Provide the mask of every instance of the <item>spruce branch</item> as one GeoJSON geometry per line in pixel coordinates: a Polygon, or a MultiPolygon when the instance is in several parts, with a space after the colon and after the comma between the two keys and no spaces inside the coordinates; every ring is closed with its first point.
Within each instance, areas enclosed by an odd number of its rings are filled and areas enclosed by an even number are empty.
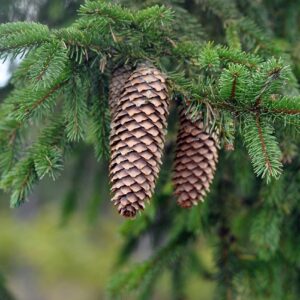
{"type": "Polygon", "coordinates": [[[104,91],[105,91],[104,87],[103,82],[99,82],[99,86],[97,92],[92,96],[91,103],[91,108],[89,111],[89,128],[90,138],[94,146],[95,154],[98,160],[102,158],[109,158],[109,143],[108,143],[110,128],[110,114],[108,104],[108,100],[106,96],[105,98],[104,91]]]}
{"type": "Polygon", "coordinates": [[[48,88],[43,87],[36,89],[32,85],[19,90],[15,90],[12,94],[6,101],[12,106],[12,110],[9,116],[10,118],[18,121],[23,122],[33,117],[39,117],[47,115],[54,107],[56,102],[55,101],[57,97],[62,91],[64,87],[69,80],[65,78],[57,78],[56,82],[52,83],[48,88]]]}
{"type": "Polygon", "coordinates": [[[30,22],[16,22],[14,23],[8,23],[0,25],[0,58],[5,60],[9,57],[15,58],[20,55],[22,56],[26,54],[30,50],[35,47],[43,43],[51,40],[51,36],[48,27],[44,25],[36,23],[30,22]]]}
{"type": "Polygon", "coordinates": [[[84,138],[85,134],[85,128],[87,120],[87,103],[89,88],[89,82],[84,78],[78,74],[74,74],[71,79],[68,83],[65,88],[64,101],[64,114],[66,125],[66,136],[69,141],[78,141],[84,138]]]}
{"type": "Polygon", "coordinates": [[[244,141],[253,165],[255,173],[263,178],[266,177],[268,183],[272,177],[278,178],[282,170],[281,153],[277,142],[273,134],[274,130],[267,120],[261,117],[257,114],[256,116],[246,118],[244,121],[244,125],[242,133],[244,141]]]}
{"type": "Polygon", "coordinates": [[[177,57],[182,60],[183,59],[193,62],[192,61],[198,58],[200,53],[200,49],[202,48],[202,44],[198,42],[187,41],[183,41],[175,43],[176,42],[172,41],[171,42],[172,48],[171,46],[172,54],[176,57],[177,57]]]}
{"type": "Polygon", "coordinates": [[[225,62],[230,63],[245,65],[247,67],[255,70],[262,61],[262,58],[254,54],[227,48],[228,47],[221,46],[217,46],[217,49],[220,59],[225,62]]]}
{"type": "Polygon", "coordinates": [[[131,11],[127,9],[122,7],[121,5],[109,3],[108,1],[103,0],[97,1],[93,1],[89,0],[84,3],[84,4],[80,6],[79,13],[82,17],[88,16],[86,17],[94,16],[101,17],[107,19],[110,24],[119,23],[119,24],[123,23],[129,23],[132,21],[133,17],[131,11]]]}
{"type": "Polygon", "coordinates": [[[18,88],[26,86],[31,85],[33,89],[47,88],[57,81],[57,79],[65,75],[68,71],[69,65],[68,50],[66,46],[62,42],[55,40],[50,43],[48,42],[43,44],[39,47],[29,53],[22,61],[16,71],[13,75],[13,79],[12,81],[18,88]]]}
{"type": "Polygon", "coordinates": [[[34,158],[34,166],[39,179],[39,180],[44,179],[45,175],[49,175],[54,181],[58,175],[63,168],[63,153],[62,149],[56,146],[52,146],[52,147],[40,145],[35,151],[34,158]]]}
{"type": "Polygon", "coordinates": [[[42,132],[37,142],[31,145],[24,155],[7,173],[3,175],[0,184],[3,189],[12,191],[11,200],[11,207],[17,207],[23,203],[28,197],[34,185],[46,175],[50,175],[54,180],[63,168],[63,154],[66,148],[66,145],[64,141],[64,123],[58,120],[55,120],[47,127],[42,132]]]}
{"type": "Polygon", "coordinates": [[[23,159],[19,160],[12,170],[1,180],[0,184],[3,190],[7,190],[11,189],[12,192],[10,201],[11,207],[17,207],[21,205],[26,199],[31,191],[34,184],[38,179],[38,177],[34,167],[34,162],[31,156],[23,159]]]}
{"type": "Polygon", "coordinates": [[[283,117],[287,115],[294,116],[300,115],[300,97],[289,97],[285,96],[279,99],[268,99],[268,101],[265,101],[263,106],[266,110],[268,112],[276,114],[283,116],[283,117]]]}
{"type": "Polygon", "coordinates": [[[87,48],[100,47],[97,45],[92,46],[91,36],[86,34],[74,26],[71,26],[67,28],[63,28],[56,30],[54,30],[53,33],[58,39],[63,41],[67,46],[71,46],[87,48]]]}
{"type": "Polygon", "coordinates": [[[174,18],[174,14],[172,10],[162,5],[155,5],[138,11],[134,16],[134,20],[135,26],[137,26],[142,31],[151,32],[150,29],[155,32],[159,33],[158,28],[163,29],[169,26],[173,20],[174,18]]]}
{"type": "Polygon", "coordinates": [[[280,92],[280,90],[284,84],[287,79],[288,66],[284,66],[282,60],[271,59],[260,65],[262,70],[262,71],[255,75],[255,80],[258,82],[254,84],[260,84],[264,81],[260,89],[256,94],[254,101],[256,107],[260,106],[261,102],[262,102],[263,98],[270,98],[272,94],[276,94],[280,92]]]}
{"type": "Polygon", "coordinates": [[[5,174],[9,171],[17,159],[21,150],[22,141],[21,134],[21,126],[20,122],[15,121],[8,118],[4,109],[3,116],[1,113],[0,130],[0,168],[2,173],[5,174]]]}
{"type": "Polygon", "coordinates": [[[230,113],[226,111],[220,114],[220,124],[218,130],[219,130],[220,140],[222,142],[224,147],[226,151],[233,151],[234,149],[234,143],[236,130],[235,125],[235,121],[234,116],[230,113]]]}
{"type": "Polygon", "coordinates": [[[216,49],[213,45],[212,43],[207,43],[202,49],[202,50],[199,55],[198,60],[198,61],[200,68],[202,68],[208,71],[218,71],[220,66],[220,59],[218,53],[216,49]]]}
{"type": "Polygon", "coordinates": [[[228,65],[228,69],[225,69],[222,73],[219,82],[219,89],[220,97],[225,100],[230,101],[235,100],[241,103],[245,103],[245,96],[248,81],[250,76],[250,72],[245,66],[237,64],[232,64],[232,63],[228,65]]]}
{"type": "Polygon", "coordinates": [[[52,43],[45,43],[35,51],[33,56],[30,58],[32,63],[27,71],[28,73],[28,78],[37,89],[40,85],[45,88],[51,86],[56,80],[62,76],[66,69],[68,62],[67,50],[61,42],[56,42],[52,43]]]}
{"type": "Polygon", "coordinates": [[[71,60],[75,60],[76,63],[81,64],[89,60],[91,56],[96,54],[100,54],[104,55],[106,47],[102,45],[97,44],[98,40],[94,40],[93,36],[88,32],[83,31],[78,28],[74,25],[54,31],[53,32],[57,39],[61,41],[67,48],[68,55],[71,60]]]}

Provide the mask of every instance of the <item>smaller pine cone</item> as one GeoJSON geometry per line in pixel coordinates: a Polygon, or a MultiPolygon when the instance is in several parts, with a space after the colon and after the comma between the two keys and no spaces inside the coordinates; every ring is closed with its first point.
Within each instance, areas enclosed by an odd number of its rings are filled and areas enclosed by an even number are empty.
{"type": "Polygon", "coordinates": [[[169,107],[169,100],[165,77],[159,70],[152,66],[141,64],[130,75],[118,100],[114,109],[111,127],[110,145],[111,149],[110,171],[111,187],[113,195],[112,201],[117,208],[120,214],[126,217],[134,217],[138,211],[143,210],[145,206],[145,202],[150,199],[153,193],[161,164],[161,159],[165,141],[165,137],[169,107]]]}
{"type": "Polygon", "coordinates": [[[196,122],[192,122],[181,109],[179,130],[177,140],[177,146],[173,179],[175,193],[178,197],[177,202],[182,208],[188,208],[198,204],[199,201],[203,201],[206,194],[209,190],[210,185],[213,179],[218,159],[218,138],[216,134],[209,135],[205,130],[203,120],[197,120],[196,122]]]}

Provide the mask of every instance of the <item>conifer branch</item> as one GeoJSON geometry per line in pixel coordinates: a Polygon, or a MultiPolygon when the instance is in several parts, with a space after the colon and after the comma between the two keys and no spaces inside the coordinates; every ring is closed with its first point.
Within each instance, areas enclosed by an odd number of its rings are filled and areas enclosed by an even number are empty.
{"type": "Polygon", "coordinates": [[[252,69],[256,69],[258,66],[262,61],[262,60],[259,56],[241,51],[234,50],[224,47],[219,46],[217,49],[220,59],[230,63],[245,65],[247,67],[252,69]]]}
{"type": "Polygon", "coordinates": [[[60,43],[46,43],[37,49],[34,54],[31,58],[31,65],[27,71],[29,74],[29,79],[37,88],[40,84],[44,87],[49,87],[57,78],[61,77],[63,73],[66,69],[68,65],[68,58],[66,48],[60,43]]]}
{"type": "Polygon", "coordinates": [[[229,64],[227,69],[225,69],[221,75],[219,82],[219,92],[222,99],[224,99],[228,102],[234,100],[240,103],[244,103],[245,93],[245,84],[249,79],[250,74],[248,70],[243,65],[229,64]]]}
{"type": "Polygon", "coordinates": [[[23,203],[27,198],[35,183],[46,175],[50,175],[54,180],[63,167],[63,154],[66,148],[64,141],[64,124],[60,121],[55,121],[44,129],[37,142],[32,144],[27,150],[25,155],[5,174],[2,177],[0,184],[3,189],[12,191],[11,200],[11,206],[16,207],[23,203]]]}
{"type": "Polygon", "coordinates": [[[264,103],[263,108],[267,110],[265,111],[273,114],[277,114],[282,116],[287,115],[296,116],[300,114],[300,97],[289,97],[285,96],[281,98],[274,100],[270,99],[264,103]]]}
{"type": "Polygon", "coordinates": [[[87,80],[80,76],[76,74],[74,74],[66,87],[66,90],[64,104],[64,113],[66,124],[66,136],[69,141],[78,141],[84,138],[85,134],[85,128],[87,120],[87,109],[88,87],[89,84],[87,80]]]}
{"type": "Polygon", "coordinates": [[[80,6],[79,13],[83,16],[97,16],[102,17],[109,20],[110,23],[119,23],[117,22],[124,23],[131,22],[133,18],[133,17],[132,13],[128,10],[120,6],[121,5],[112,4],[108,2],[102,0],[100,1],[91,1],[89,0],[85,2],[85,4],[80,6]]]}
{"type": "Polygon", "coordinates": [[[276,66],[276,67],[269,71],[268,72],[267,78],[261,89],[255,99],[255,107],[256,107],[260,106],[262,99],[263,95],[270,89],[273,83],[280,78],[282,72],[282,68],[276,66]]]}
{"type": "Polygon", "coordinates": [[[0,24],[0,58],[6,60],[10,54],[14,58],[19,55],[23,55],[29,50],[43,43],[52,40],[47,26],[31,22],[16,22],[14,23],[0,24]]]}
{"type": "Polygon", "coordinates": [[[253,165],[255,171],[257,175],[263,178],[266,176],[268,183],[272,177],[278,178],[280,174],[282,169],[282,165],[280,160],[281,154],[278,144],[273,134],[274,130],[268,122],[269,121],[262,119],[258,113],[255,117],[247,118],[245,121],[243,132],[244,141],[246,146],[253,165]]]}
{"type": "Polygon", "coordinates": [[[25,88],[20,90],[16,90],[7,100],[7,102],[13,104],[13,109],[10,114],[10,118],[17,120],[22,122],[34,116],[46,115],[53,107],[55,103],[56,98],[62,90],[62,89],[67,83],[69,79],[62,79],[53,84],[48,88],[41,88],[36,90],[31,86],[25,88]]]}
{"type": "Polygon", "coordinates": [[[108,141],[110,129],[110,114],[108,106],[108,99],[104,96],[105,92],[104,83],[100,80],[99,85],[94,93],[94,96],[92,96],[91,110],[89,111],[90,121],[90,125],[89,130],[90,134],[90,138],[93,144],[94,144],[95,154],[98,160],[102,158],[108,158],[110,150],[109,151],[108,141]]]}
{"type": "Polygon", "coordinates": [[[258,114],[257,114],[255,118],[256,120],[256,124],[258,132],[258,136],[260,141],[261,146],[263,155],[264,155],[265,163],[267,169],[269,173],[272,173],[272,168],[268,154],[265,141],[264,138],[262,130],[260,123],[260,118],[258,114]]]}

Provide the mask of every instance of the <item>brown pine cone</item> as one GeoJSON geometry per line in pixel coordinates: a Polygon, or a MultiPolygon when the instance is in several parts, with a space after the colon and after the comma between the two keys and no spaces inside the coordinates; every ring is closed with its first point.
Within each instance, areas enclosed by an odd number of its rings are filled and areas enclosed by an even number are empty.
{"type": "Polygon", "coordinates": [[[198,121],[192,122],[185,114],[183,109],[180,114],[180,123],[177,141],[177,146],[174,171],[173,182],[175,189],[175,193],[178,197],[177,202],[182,208],[188,208],[198,204],[199,201],[203,201],[206,194],[209,190],[210,185],[213,179],[218,159],[218,138],[216,134],[211,135],[205,131],[203,120],[199,119],[198,121]]]}
{"type": "Polygon", "coordinates": [[[145,206],[145,202],[151,198],[161,165],[161,159],[164,146],[167,121],[169,110],[169,103],[167,87],[165,78],[159,70],[152,66],[141,64],[132,73],[126,83],[122,94],[115,108],[115,115],[113,119],[110,139],[111,153],[110,169],[111,189],[114,195],[112,199],[120,214],[129,217],[134,217],[139,210],[143,210],[145,206]]]}

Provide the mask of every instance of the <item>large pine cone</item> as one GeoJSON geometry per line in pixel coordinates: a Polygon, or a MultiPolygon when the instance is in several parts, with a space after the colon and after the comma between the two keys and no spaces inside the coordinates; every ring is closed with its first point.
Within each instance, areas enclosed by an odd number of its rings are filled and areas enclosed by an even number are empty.
{"type": "Polygon", "coordinates": [[[175,189],[175,193],[178,197],[177,202],[181,207],[188,208],[198,204],[199,201],[203,201],[206,194],[209,190],[210,185],[213,179],[218,159],[218,138],[215,133],[211,135],[205,131],[203,120],[201,119],[193,123],[185,114],[183,109],[180,114],[180,125],[177,140],[177,146],[173,182],[175,189]]]}
{"type": "Polygon", "coordinates": [[[110,138],[111,154],[110,168],[111,188],[114,195],[112,199],[120,214],[129,217],[134,217],[139,210],[143,210],[145,206],[145,202],[152,196],[160,168],[162,154],[164,146],[167,121],[169,110],[169,103],[167,87],[165,78],[159,70],[154,67],[143,64],[141,64],[132,73],[126,83],[115,109],[115,113],[112,124],[112,133],[110,138]]]}

